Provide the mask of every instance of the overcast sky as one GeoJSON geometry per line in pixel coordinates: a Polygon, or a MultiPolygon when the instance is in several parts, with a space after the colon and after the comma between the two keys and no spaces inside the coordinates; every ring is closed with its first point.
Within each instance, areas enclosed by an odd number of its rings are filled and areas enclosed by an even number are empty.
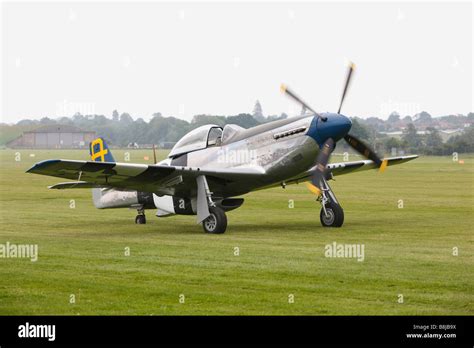
{"type": "Polygon", "coordinates": [[[148,120],[155,111],[190,120],[194,114],[230,115],[252,111],[256,99],[260,100],[265,114],[298,113],[301,109],[280,93],[279,86],[283,81],[318,111],[337,111],[348,59],[355,61],[357,70],[342,112],[347,115],[387,117],[393,109],[404,115],[426,110],[434,116],[473,112],[473,44],[472,3],[376,3],[372,2],[290,3],[281,2],[249,3],[137,3],[133,2],[81,3],[2,3],[2,121],[11,123],[26,118],[69,116],[76,112],[102,114],[110,117],[114,109],[148,120]]]}

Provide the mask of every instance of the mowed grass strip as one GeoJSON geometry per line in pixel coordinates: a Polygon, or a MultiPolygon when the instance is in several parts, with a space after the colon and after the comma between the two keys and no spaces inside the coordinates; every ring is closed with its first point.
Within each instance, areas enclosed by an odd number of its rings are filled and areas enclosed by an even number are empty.
{"type": "MultiPolygon", "coordinates": [[[[337,177],[330,183],[345,211],[345,223],[341,229],[322,229],[319,220],[320,206],[303,184],[254,192],[245,196],[245,203],[241,208],[228,213],[228,229],[224,235],[207,235],[195,221],[195,217],[179,216],[157,219],[153,210],[147,211],[148,225],[134,225],[135,211],[126,209],[98,210],[93,207],[90,190],[47,190],[46,186],[63,181],[61,179],[24,173],[35,162],[49,158],[88,159],[88,151],[70,150],[0,150],[0,243],[39,244],[38,262],[15,258],[0,258],[0,314],[7,315],[95,315],[250,315],[361,315],[368,314],[473,315],[474,294],[473,253],[474,155],[460,156],[464,164],[453,162],[451,157],[423,157],[402,165],[389,167],[384,174],[370,171],[337,177]],[[331,243],[364,245],[364,258],[325,258],[325,246],[331,243]],[[457,248],[459,255],[453,256],[453,248],[457,248]],[[398,303],[399,295],[403,295],[403,303],[398,303]],[[75,303],[70,303],[71,295],[75,296],[75,303]],[[184,295],[184,303],[180,303],[180,295],[184,295]]],[[[151,163],[151,150],[113,150],[116,161],[122,161],[127,151],[131,162],[151,163]]],[[[159,157],[164,158],[168,152],[159,151],[159,157]]],[[[337,155],[332,161],[343,161],[337,155]]]]}

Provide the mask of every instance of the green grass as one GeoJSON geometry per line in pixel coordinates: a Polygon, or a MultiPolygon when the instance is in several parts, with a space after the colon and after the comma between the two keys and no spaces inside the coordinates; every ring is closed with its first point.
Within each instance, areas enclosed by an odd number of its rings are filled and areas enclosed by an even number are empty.
{"type": "MultiPolygon", "coordinates": [[[[319,221],[319,205],[303,185],[254,192],[246,196],[243,207],[228,213],[228,229],[224,235],[206,235],[195,221],[195,217],[179,216],[158,219],[148,210],[148,225],[134,225],[135,211],[126,209],[98,210],[93,207],[90,190],[47,190],[45,186],[62,181],[60,179],[23,173],[35,162],[49,158],[88,159],[87,151],[21,151],[21,161],[15,162],[15,151],[1,150],[0,188],[1,196],[0,243],[39,244],[39,258],[36,263],[26,259],[0,258],[0,315],[85,315],[89,314],[122,315],[209,315],[245,314],[268,315],[409,315],[474,315],[473,232],[473,193],[474,156],[461,156],[465,164],[454,163],[450,157],[423,157],[403,165],[391,167],[383,174],[372,171],[338,177],[332,186],[345,211],[345,225],[339,229],[323,229],[319,221]],[[365,260],[324,257],[324,246],[335,241],[339,243],[365,244],[365,260]],[[70,294],[76,295],[76,304],[69,304],[70,294]],[[398,199],[403,199],[404,209],[397,209],[398,199]],[[288,304],[288,294],[294,294],[295,302],[288,304]],[[459,256],[452,256],[453,247],[459,247],[459,256]],[[404,295],[404,304],[397,303],[399,293],[404,295]],[[179,303],[179,294],[185,294],[185,304],[179,303]],[[71,198],[76,201],[76,209],[69,208],[71,198]],[[289,199],[294,199],[295,208],[288,208],[289,199]],[[130,247],[131,256],[124,256],[125,247],[130,247]],[[240,247],[240,256],[234,256],[234,247],[240,247]]],[[[152,156],[150,151],[131,151],[131,162],[144,162],[144,155],[152,156]]],[[[112,150],[117,160],[123,159],[124,150],[112,150]]]]}

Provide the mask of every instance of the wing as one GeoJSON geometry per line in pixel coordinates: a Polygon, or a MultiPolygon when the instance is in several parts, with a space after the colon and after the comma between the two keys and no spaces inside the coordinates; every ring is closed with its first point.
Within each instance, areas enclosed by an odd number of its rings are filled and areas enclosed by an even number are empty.
{"type": "MultiPolygon", "coordinates": [[[[342,162],[336,163],[332,163],[328,164],[326,169],[327,173],[336,176],[347,174],[355,172],[368,170],[373,169],[378,169],[378,167],[373,161],[369,160],[360,160],[362,161],[342,162]]],[[[386,159],[388,162],[387,166],[391,166],[404,163],[418,158],[418,155],[413,155],[409,156],[403,156],[387,158],[386,159]]],[[[315,167],[312,167],[307,171],[303,174],[291,179],[286,182],[286,184],[290,184],[294,183],[308,180],[313,174],[315,167]]]]}
{"type": "Polygon", "coordinates": [[[196,176],[205,175],[210,179],[225,185],[227,183],[237,183],[245,185],[247,181],[253,182],[264,174],[263,169],[242,168],[222,169],[208,169],[204,168],[161,165],[153,165],[107,162],[100,162],[69,160],[48,160],[37,163],[26,172],[73,180],[77,182],[66,182],[49,187],[58,189],[71,188],[112,187],[119,189],[153,192],[162,195],[178,195],[189,196],[196,192],[196,176]]]}
{"type": "MultiPolygon", "coordinates": [[[[373,169],[378,169],[378,167],[373,161],[369,160],[363,160],[359,161],[347,162],[332,163],[328,164],[327,168],[328,172],[332,173],[334,176],[352,173],[352,172],[368,170],[373,169]]],[[[418,155],[412,155],[410,156],[403,156],[387,158],[388,164],[386,165],[391,166],[401,164],[418,158],[418,155]]],[[[313,168],[309,169],[313,171],[313,168]]]]}

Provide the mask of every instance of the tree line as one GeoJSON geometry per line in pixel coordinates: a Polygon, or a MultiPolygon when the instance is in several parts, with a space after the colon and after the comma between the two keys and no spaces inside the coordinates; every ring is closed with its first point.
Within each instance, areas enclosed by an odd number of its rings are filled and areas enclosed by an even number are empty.
{"type": "Polygon", "coordinates": [[[398,153],[402,150],[404,153],[432,155],[450,155],[454,152],[461,153],[465,153],[474,152],[474,125],[465,128],[461,134],[452,136],[444,143],[439,130],[433,127],[428,127],[424,130],[424,134],[419,134],[418,130],[413,123],[409,123],[403,130],[400,138],[390,136],[378,132],[371,126],[362,124],[358,118],[352,118],[352,127],[350,133],[369,143],[380,153],[392,153],[394,149],[398,153]]]}
{"type": "MultiPolygon", "coordinates": [[[[149,145],[154,144],[163,148],[169,148],[189,131],[205,124],[215,124],[222,127],[228,124],[236,124],[244,128],[249,128],[268,122],[289,117],[284,113],[278,115],[264,116],[259,102],[257,101],[253,110],[252,114],[246,113],[229,116],[199,115],[194,116],[190,122],[174,117],[165,117],[160,113],[155,113],[148,122],[141,118],[135,120],[127,113],[120,113],[115,109],[110,118],[103,115],[82,115],[78,113],[71,117],[64,117],[53,119],[46,117],[39,120],[23,120],[12,126],[1,125],[2,135],[1,139],[3,144],[17,136],[23,131],[30,130],[42,125],[60,124],[75,126],[88,131],[95,131],[98,135],[103,137],[113,146],[124,147],[130,144],[149,145]]],[[[400,138],[392,137],[380,132],[376,124],[356,117],[351,119],[353,124],[350,133],[370,144],[379,154],[396,152],[413,153],[432,155],[446,155],[456,153],[474,152],[474,126],[466,127],[461,134],[453,136],[444,143],[436,127],[428,127],[424,129],[424,134],[418,134],[415,122],[406,123],[400,138]]],[[[342,141],[338,148],[348,149],[342,141]]],[[[469,120],[474,116],[471,112],[465,119],[469,120]]],[[[387,123],[393,122],[393,116],[387,123]]]]}

